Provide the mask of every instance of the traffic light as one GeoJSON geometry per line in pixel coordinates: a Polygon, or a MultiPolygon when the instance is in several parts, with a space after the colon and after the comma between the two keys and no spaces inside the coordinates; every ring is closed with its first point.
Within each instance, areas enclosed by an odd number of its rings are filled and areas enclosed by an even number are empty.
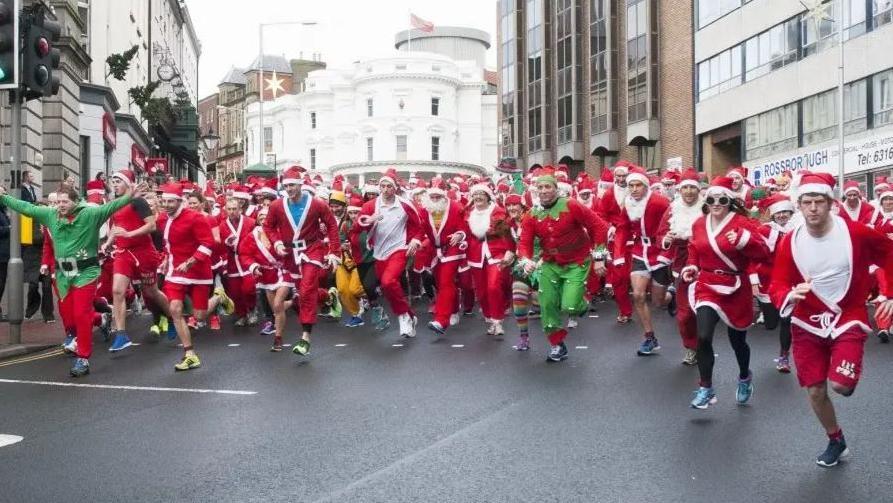
{"type": "Polygon", "coordinates": [[[21,82],[25,89],[25,99],[31,99],[55,95],[58,91],[60,84],[60,80],[58,76],[53,75],[53,71],[58,69],[60,61],[60,50],[53,47],[53,43],[59,40],[62,25],[41,15],[26,27],[23,40],[22,55],[21,82]]]}
{"type": "Polygon", "coordinates": [[[19,45],[18,26],[20,0],[0,0],[0,89],[12,89],[18,86],[19,45]]]}

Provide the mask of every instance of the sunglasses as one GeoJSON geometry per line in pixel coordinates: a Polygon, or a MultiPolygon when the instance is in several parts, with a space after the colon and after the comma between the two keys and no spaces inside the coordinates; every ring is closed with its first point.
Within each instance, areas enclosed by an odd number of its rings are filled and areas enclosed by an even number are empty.
{"type": "Polygon", "coordinates": [[[716,198],[712,196],[705,197],[705,203],[711,206],[713,205],[728,206],[731,201],[729,197],[723,196],[716,198]]]}

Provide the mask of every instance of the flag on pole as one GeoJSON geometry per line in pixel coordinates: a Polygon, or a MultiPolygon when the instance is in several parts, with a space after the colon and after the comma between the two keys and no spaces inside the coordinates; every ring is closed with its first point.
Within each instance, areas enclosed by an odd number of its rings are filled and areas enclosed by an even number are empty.
{"type": "Polygon", "coordinates": [[[414,14],[410,13],[411,26],[416,29],[423,32],[430,33],[434,31],[434,25],[430,22],[423,19],[419,17],[414,14]]]}

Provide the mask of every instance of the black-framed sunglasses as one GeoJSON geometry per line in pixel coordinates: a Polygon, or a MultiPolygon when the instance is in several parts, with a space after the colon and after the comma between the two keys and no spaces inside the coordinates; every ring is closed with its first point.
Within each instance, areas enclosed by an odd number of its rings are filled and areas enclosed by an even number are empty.
{"type": "Polygon", "coordinates": [[[705,202],[708,205],[713,205],[728,206],[731,201],[729,197],[723,196],[716,198],[712,196],[706,197],[705,202]]]}

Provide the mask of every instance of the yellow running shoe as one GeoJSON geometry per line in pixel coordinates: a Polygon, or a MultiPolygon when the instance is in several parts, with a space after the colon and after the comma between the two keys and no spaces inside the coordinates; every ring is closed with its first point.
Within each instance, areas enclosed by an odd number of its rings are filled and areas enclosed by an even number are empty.
{"type": "Polygon", "coordinates": [[[164,316],[160,316],[160,318],[157,326],[158,326],[160,333],[167,333],[168,329],[168,319],[164,316]]]}
{"type": "Polygon", "coordinates": [[[181,362],[175,365],[175,371],[184,371],[194,369],[200,367],[201,363],[197,355],[193,354],[194,355],[184,355],[184,356],[181,362]]]}
{"type": "Polygon", "coordinates": [[[233,300],[224,292],[226,291],[222,288],[219,287],[214,289],[214,294],[220,296],[220,305],[223,309],[226,315],[231,315],[234,311],[235,306],[233,300]]]}

